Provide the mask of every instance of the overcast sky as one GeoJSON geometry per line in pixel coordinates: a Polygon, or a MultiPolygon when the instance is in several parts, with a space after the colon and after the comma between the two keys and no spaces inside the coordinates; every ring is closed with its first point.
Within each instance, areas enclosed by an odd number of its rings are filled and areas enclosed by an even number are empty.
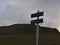
{"type": "Polygon", "coordinates": [[[0,0],[0,26],[11,25],[9,24],[20,23],[30,23],[31,19],[31,15],[32,13],[36,13],[38,11],[36,10],[44,11],[44,18],[43,16],[44,20],[44,23],[42,25],[50,27],[55,27],[56,28],[60,27],[60,0],[0,0]]]}

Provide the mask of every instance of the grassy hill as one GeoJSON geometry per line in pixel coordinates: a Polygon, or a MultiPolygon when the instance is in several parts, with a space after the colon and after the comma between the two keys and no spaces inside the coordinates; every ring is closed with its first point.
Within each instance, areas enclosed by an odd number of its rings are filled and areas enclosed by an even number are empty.
{"type": "MultiPolygon", "coordinates": [[[[36,25],[26,24],[15,24],[8,26],[4,26],[0,27],[0,34],[5,35],[9,35],[14,34],[12,35],[21,34],[35,34],[36,32],[36,25]]],[[[42,27],[39,26],[39,32],[42,33],[59,33],[57,29],[55,28],[42,27]]]]}
{"type": "MultiPolygon", "coordinates": [[[[5,26],[0,27],[0,45],[35,45],[36,44],[35,40],[36,42],[36,33],[35,35],[36,31],[36,25],[26,24],[13,24],[15,25],[5,26]]],[[[41,27],[39,27],[39,33],[40,31],[39,38],[39,45],[60,45],[60,35],[57,29],[55,28],[41,27]]]]}

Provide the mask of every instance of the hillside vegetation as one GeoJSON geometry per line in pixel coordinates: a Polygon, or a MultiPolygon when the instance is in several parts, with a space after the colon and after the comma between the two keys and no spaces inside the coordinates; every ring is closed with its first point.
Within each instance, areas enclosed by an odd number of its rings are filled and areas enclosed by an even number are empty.
{"type": "MultiPolygon", "coordinates": [[[[13,24],[15,25],[5,26],[0,27],[0,34],[3,35],[10,35],[23,34],[35,34],[36,32],[36,25],[26,24],[13,24]]],[[[57,29],[55,28],[42,27],[39,26],[39,32],[42,33],[59,33],[57,29]]]]}
{"type": "MultiPolygon", "coordinates": [[[[36,45],[36,25],[26,24],[13,24],[15,25],[5,26],[0,27],[0,45],[36,45]]],[[[60,45],[60,34],[56,28],[52,28],[44,27],[39,27],[39,33],[40,31],[39,38],[39,45],[60,45]]]]}

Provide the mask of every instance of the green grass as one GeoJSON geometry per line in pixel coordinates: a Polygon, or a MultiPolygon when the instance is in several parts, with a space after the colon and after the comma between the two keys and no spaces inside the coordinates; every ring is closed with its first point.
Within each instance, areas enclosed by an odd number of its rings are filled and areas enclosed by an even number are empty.
{"type": "MultiPolygon", "coordinates": [[[[13,35],[5,36],[7,35],[3,36],[1,34],[0,39],[0,45],[35,45],[35,33],[34,35],[30,34],[27,34],[23,35],[13,35]]],[[[51,33],[53,34],[43,33],[44,34],[41,33],[39,37],[39,45],[60,45],[60,35],[55,34],[51,33]]]]}

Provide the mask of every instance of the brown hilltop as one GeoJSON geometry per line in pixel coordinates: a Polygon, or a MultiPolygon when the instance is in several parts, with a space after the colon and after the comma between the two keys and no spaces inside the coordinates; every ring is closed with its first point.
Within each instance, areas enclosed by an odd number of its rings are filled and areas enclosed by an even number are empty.
{"type": "MultiPolygon", "coordinates": [[[[11,34],[15,34],[13,35],[18,34],[35,34],[36,32],[36,25],[26,24],[15,24],[8,26],[4,26],[0,27],[0,34],[4,35],[11,34]]],[[[42,27],[39,27],[39,32],[42,33],[59,33],[57,29],[55,28],[42,27]]]]}

